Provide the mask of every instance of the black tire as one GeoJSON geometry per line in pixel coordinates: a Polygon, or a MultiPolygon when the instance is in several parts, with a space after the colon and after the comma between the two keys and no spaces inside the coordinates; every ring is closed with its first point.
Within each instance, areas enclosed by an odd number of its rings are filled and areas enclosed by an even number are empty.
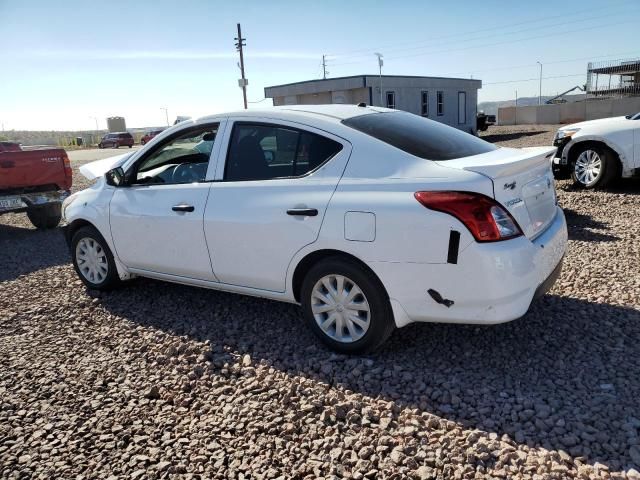
{"type": "MultiPolygon", "coordinates": [[[[325,259],[313,266],[307,273],[303,281],[301,291],[301,302],[304,312],[305,319],[313,332],[328,347],[340,353],[353,354],[360,354],[375,351],[389,338],[395,327],[392,310],[387,293],[379,279],[369,271],[356,262],[344,257],[337,256],[325,259]],[[314,287],[323,278],[331,275],[340,275],[354,283],[362,292],[369,306],[369,324],[368,328],[362,337],[355,341],[347,343],[336,340],[324,332],[316,320],[312,308],[313,299],[312,295],[314,287]]],[[[334,331],[338,330],[334,326],[334,331]]]]}
{"type": "Polygon", "coordinates": [[[132,148],[132,145],[129,145],[129,148],[132,148]]]}
{"type": "Polygon", "coordinates": [[[578,148],[577,152],[572,152],[572,157],[570,170],[572,179],[575,185],[587,189],[592,189],[603,188],[609,185],[619,174],[618,168],[619,164],[615,153],[608,148],[598,145],[589,144],[578,148]],[[582,179],[580,175],[577,171],[579,169],[578,165],[583,154],[588,156],[590,152],[594,152],[600,158],[601,166],[597,176],[588,182],[588,178],[582,179]]]}
{"type": "Polygon", "coordinates": [[[144,139],[142,139],[140,143],[141,143],[141,144],[143,147],[146,143],[144,139]]]}
{"type": "Polygon", "coordinates": [[[99,143],[98,146],[99,149],[103,149],[104,148],[102,143],[99,143]]]}
{"type": "Polygon", "coordinates": [[[120,145],[118,144],[120,143],[115,142],[117,143],[114,143],[113,147],[114,149],[118,149],[120,145]]]}
{"type": "Polygon", "coordinates": [[[79,229],[74,233],[71,243],[71,252],[74,268],[79,277],[89,289],[101,290],[105,291],[113,289],[121,284],[116,265],[111,252],[107,243],[97,229],[91,226],[87,226],[79,229]],[[107,271],[104,277],[101,281],[95,281],[90,278],[91,275],[82,271],[83,266],[79,266],[79,259],[77,258],[78,250],[78,244],[83,240],[97,244],[103,253],[106,261],[99,264],[104,265],[107,271]]]}
{"type": "Polygon", "coordinates": [[[38,229],[51,229],[57,227],[61,219],[61,204],[53,204],[42,207],[37,207],[27,210],[27,215],[31,223],[38,229]]]}

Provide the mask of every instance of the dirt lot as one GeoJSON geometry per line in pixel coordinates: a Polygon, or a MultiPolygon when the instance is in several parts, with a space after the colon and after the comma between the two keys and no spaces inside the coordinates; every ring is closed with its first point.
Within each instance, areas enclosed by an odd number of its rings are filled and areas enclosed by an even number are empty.
{"type": "MultiPolygon", "coordinates": [[[[0,217],[0,474],[2,478],[454,478],[640,478],[640,226],[640,183],[625,182],[605,192],[576,191],[566,182],[559,182],[559,198],[568,218],[570,243],[563,273],[555,287],[521,320],[493,327],[413,325],[397,331],[382,351],[366,358],[335,355],[320,347],[302,323],[297,306],[140,279],[107,296],[85,291],[76,276],[60,232],[35,232],[21,214],[0,217]]],[[[484,138],[507,146],[550,145],[555,126],[493,127],[484,138]]],[[[76,175],[76,189],[84,184],[76,175]]]]}

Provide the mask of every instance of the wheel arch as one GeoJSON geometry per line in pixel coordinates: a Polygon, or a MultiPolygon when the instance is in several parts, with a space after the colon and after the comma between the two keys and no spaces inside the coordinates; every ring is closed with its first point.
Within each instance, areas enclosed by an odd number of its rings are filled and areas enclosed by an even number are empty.
{"type": "Polygon", "coordinates": [[[388,298],[388,293],[383,283],[379,277],[364,261],[352,254],[344,251],[333,249],[316,250],[305,255],[297,264],[294,270],[291,283],[292,292],[296,302],[300,303],[300,295],[303,281],[307,273],[312,267],[322,260],[333,257],[341,257],[357,264],[378,281],[384,290],[388,298]]]}
{"type": "Polygon", "coordinates": [[[576,157],[585,147],[592,146],[603,147],[615,154],[615,158],[618,164],[618,167],[621,168],[624,155],[617,147],[601,138],[594,138],[586,137],[577,139],[570,146],[567,153],[567,162],[570,166],[571,163],[576,157]]]}

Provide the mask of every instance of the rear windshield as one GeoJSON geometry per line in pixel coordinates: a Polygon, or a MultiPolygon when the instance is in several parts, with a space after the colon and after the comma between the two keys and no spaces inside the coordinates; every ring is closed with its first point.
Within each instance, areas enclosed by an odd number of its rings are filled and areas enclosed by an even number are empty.
{"type": "Polygon", "coordinates": [[[342,123],[346,125],[376,138],[406,152],[421,158],[438,161],[448,160],[482,154],[496,149],[497,147],[483,140],[454,128],[407,112],[391,112],[385,113],[369,114],[358,116],[343,120],[342,123]]]}
{"type": "Polygon", "coordinates": [[[132,137],[130,133],[122,133],[118,135],[120,136],[118,137],[123,138],[130,138],[132,137]]]}

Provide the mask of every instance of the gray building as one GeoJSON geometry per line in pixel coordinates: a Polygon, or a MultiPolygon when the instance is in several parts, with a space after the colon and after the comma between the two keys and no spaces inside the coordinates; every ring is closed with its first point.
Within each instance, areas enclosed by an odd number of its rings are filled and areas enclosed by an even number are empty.
{"type": "Polygon", "coordinates": [[[403,110],[435,120],[468,132],[476,133],[477,93],[482,80],[439,77],[400,76],[390,75],[359,75],[321,80],[313,80],[269,87],[265,87],[265,98],[273,98],[273,106],[308,104],[357,104],[363,102],[368,105],[381,106],[403,110]]]}

